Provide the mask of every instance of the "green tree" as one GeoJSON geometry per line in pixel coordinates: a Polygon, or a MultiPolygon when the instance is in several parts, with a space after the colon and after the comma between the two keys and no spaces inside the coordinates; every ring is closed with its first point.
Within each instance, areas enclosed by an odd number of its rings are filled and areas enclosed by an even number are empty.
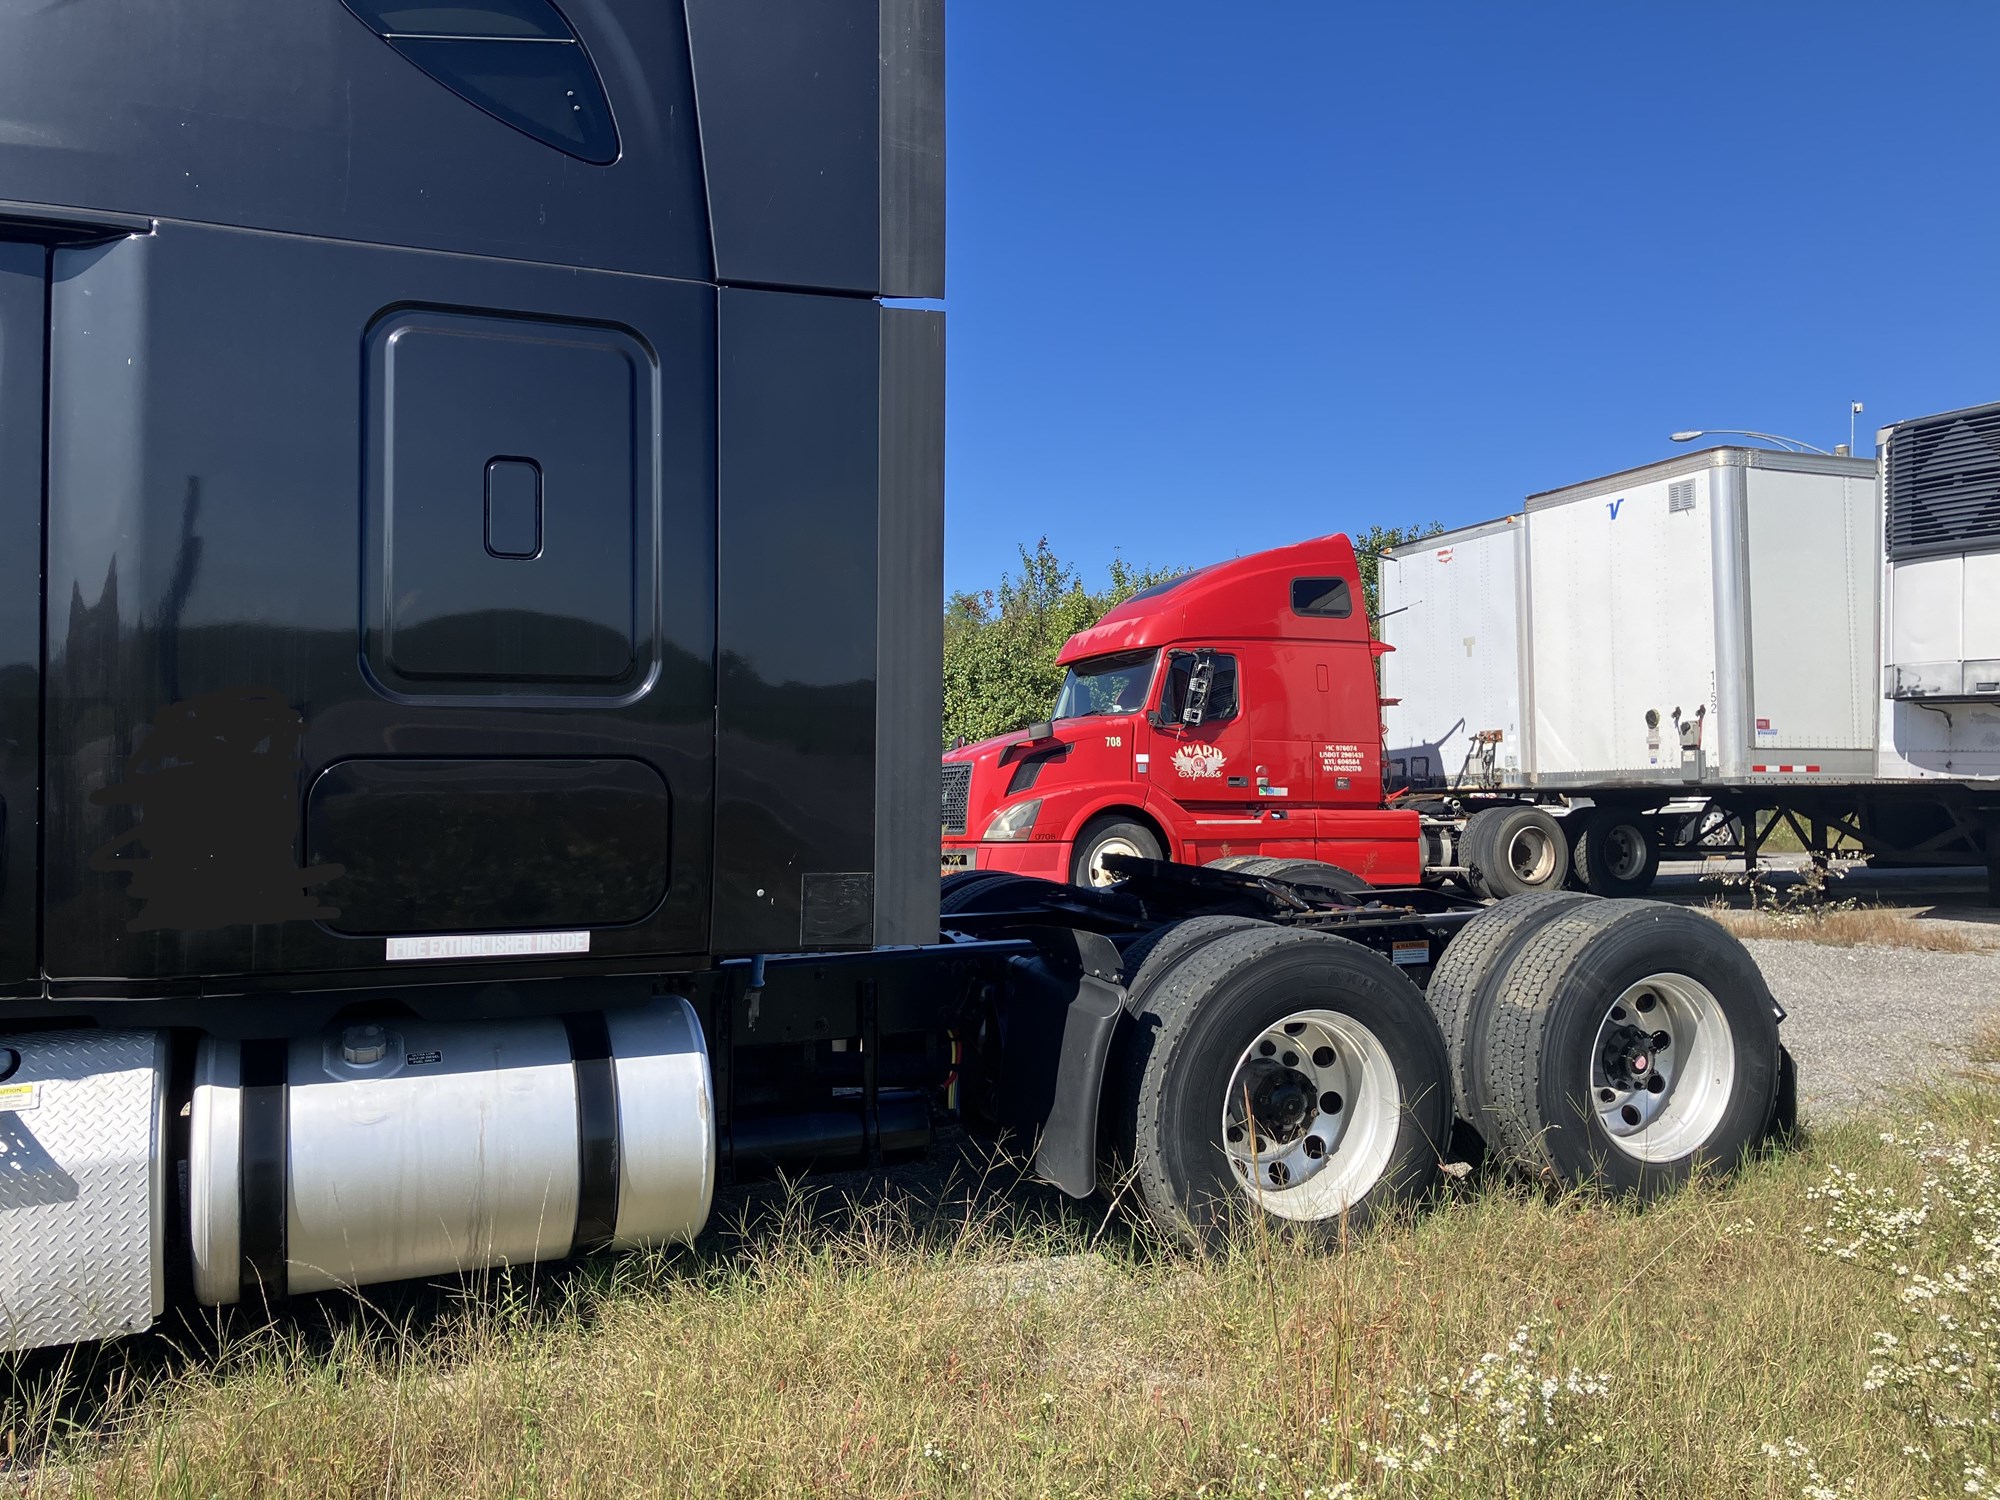
{"type": "Polygon", "coordinates": [[[1032,549],[1022,546],[1020,571],[1003,576],[995,590],[958,592],[946,600],[944,627],[943,736],[946,746],[961,736],[970,741],[1013,731],[1049,715],[1065,674],[1054,659],[1064,642],[1135,592],[1186,570],[1135,568],[1117,558],[1111,563],[1107,588],[1088,590],[1078,570],[1058,558],[1044,537],[1032,549]]]}
{"type": "Polygon", "coordinates": [[[1366,531],[1352,535],[1371,631],[1379,635],[1375,627],[1379,611],[1379,560],[1382,552],[1440,534],[1445,529],[1440,522],[1434,520],[1427,523],[1404,526],[1371,525],[1366,531]]]}

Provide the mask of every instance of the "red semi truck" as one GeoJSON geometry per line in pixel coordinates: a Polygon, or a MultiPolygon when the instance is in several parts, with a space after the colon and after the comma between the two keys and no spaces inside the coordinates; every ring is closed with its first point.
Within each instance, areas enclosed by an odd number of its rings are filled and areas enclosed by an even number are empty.
{"type": "Polygon", "coordinates": [[[1330,862],[1381,886],[1415,886],[1424,875],[1419,814],[1383,805],[1383,733],[1374,658],[1389,648],[1371,639],[1354,551],[1346,536],[1333,535],[1207,567],[1140,592],[1067,641],[1058,660],[1068,670],[1050,721],[947,753],[944,764],[942,869],[993,868],[1079,883],[1108,883],[1105,856],[1123,854],[1201,864],[1233,856],[1272,856],[1330,862]]]}

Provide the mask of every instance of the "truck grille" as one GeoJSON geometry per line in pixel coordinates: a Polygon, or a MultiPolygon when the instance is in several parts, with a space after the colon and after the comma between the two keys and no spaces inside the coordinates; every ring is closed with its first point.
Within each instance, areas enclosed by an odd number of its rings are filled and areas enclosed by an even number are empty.
{"type": "Polygon", "coordinates": [[[1889,444],[1885,482],[1887,549],[1891,559],[2000,546],[2000,406],[1990,406],[1897,426],[1889,444]]]}
{"type": "Polygon", "coordinates": [[[961,835],[966,832],[969,786],[972,768],[968,762],[944,764],[942,786],[942,832],[948,835],[961,835]]]}

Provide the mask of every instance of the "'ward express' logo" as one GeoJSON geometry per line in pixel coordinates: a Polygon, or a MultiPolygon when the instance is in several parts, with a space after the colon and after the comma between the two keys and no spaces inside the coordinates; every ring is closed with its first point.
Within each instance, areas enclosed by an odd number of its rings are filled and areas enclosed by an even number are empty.
{"type": "Polygon", "coordinates": [[[1179,775],[1188,779],[1213,779],[1221,777],[1226,755],[1222,750],[1211,744],[1187,744],[1176,750],[1171,759],[1179,775]]]}

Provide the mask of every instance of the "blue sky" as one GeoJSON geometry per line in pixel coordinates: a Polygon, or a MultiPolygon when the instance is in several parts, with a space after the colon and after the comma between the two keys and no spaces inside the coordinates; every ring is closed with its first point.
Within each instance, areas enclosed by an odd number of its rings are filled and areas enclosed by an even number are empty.
{"type": "Polygon", "coordinates": [[[2000,4],[1483,4],[1185,3],[1181,0],[957,0],[949,10],[948,587],[986,586],[1038,535],[1097,577],[1108,560],[1189,565],[1337,529],[1438,518],[1449,525],[1506,513],[1523,495],[1669,455],[1668,431],[1714,425],[1782,432],[1828,448],[1848,438],[1848,401],[1862,399],[1858,453],[1881,423],[2000,397],[2000,4]]]}

